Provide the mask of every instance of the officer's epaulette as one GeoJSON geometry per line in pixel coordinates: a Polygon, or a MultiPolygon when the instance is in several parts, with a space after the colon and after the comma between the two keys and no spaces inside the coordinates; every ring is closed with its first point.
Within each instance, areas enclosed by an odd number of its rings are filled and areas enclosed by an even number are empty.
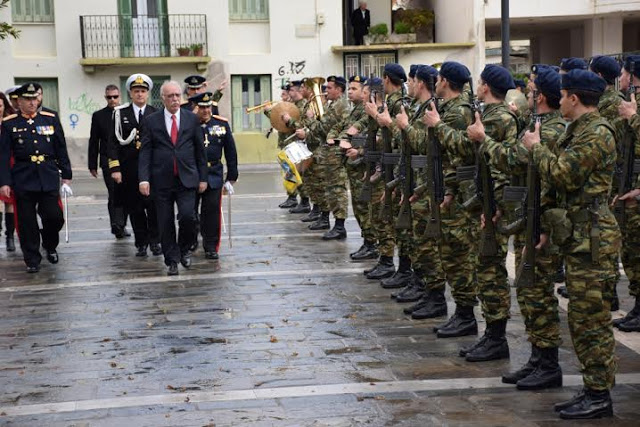
{"type": "Polygon", "coordinates": [[[216,119],[221,121],[228,122],[228,119],[222,116],[216,115],[212,115],[212,117],[216,119]]]}
{"type": "Polygon", "coordinates": [[[115,107],[114,110],[118,110],[126,108],[131,104],[127,102],[127,103],[120,105],[115,107]]]}
{"type": "Polygon", "coordinates": [[[54,113],[46,111],[40,111],[40,114],[44,116],[51,117],[56,117],[56,115],[54,113]]]}
{"type": "Polygon", "coordinates": [[[7,121],[15,118],[18,117],[18,114],[12,114],[10,115],[9,115],[5,117],[4,117],[2,121],[7,121]]]}

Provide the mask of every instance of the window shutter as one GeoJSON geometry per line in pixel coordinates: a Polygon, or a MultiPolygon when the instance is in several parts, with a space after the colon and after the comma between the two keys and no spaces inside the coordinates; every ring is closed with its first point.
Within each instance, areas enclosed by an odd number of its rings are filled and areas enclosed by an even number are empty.
{"type": "Polygon", "coordinates": [[[26,22],[26,5],[29,0],[14,0],[10,2],[12,10],[12,22],[26,22]]]}
{"type": "MultiPolygon", "coordinates": [[[[260,104],[266,102],[272,99],[271,79],[271,75],[260,76],[261,98],[260,104]]],[[[263,113],[260,117],[262,122],[261,124],[261,128],[264,132],[270,128],[270,122],[267,117],[263,113]]]]}
{"type": "Polygon", "coordinates": [[[242,76],[232,76],[231,88],[232,102],[232,127],[234,132],[242,132],[243,114],[244,114],[242,102],[242,76]]]}

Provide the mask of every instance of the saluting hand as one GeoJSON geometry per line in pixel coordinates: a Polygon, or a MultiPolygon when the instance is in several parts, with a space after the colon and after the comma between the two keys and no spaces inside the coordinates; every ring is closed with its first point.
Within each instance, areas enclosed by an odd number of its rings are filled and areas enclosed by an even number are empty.
{"type": "Polygon", "coordinates": [[[409,119],[404,107],[405,106],[401,106],[401,111],[400,113],[396,115],[396,124],[403,130],[407,128],[409,124],[409,119]]]}
{"type": "Polygon", "coordinates": [[[422,118],[423,123],[429,127],[434,127],[440,122],[441,118],[436,108],[434,108],[433,103],[429,103],[426,109],[422,118]]]}
{"type": "Polygon", "coordinates": [[[470,139],[478,143],[482,142],[486,136],[485,133],[485,129],[481,119],[480,115],[477,111],[475,114],[475,122],[469,126],[468,126],[467,130],[467,134],[470,139]]]}
{"type": "Polygon", "coordinates": [[[228,82],[229,81],[225,78],[221,83],[218,88],[219,91],[221,92],[225,89],[228,82]]]}
{"type": "Polygon", "coordinates": [[[619,115],[628,120],[637,113],[637,106],[635,94],[631,93],[631,102],[622,101],[618,108],[619,115]]]}
{"type": "Polygon", "coordinates": [[[534,145],[540,143],[540,123],[539,121],[535,123],[534,132],[526,131],[522,139],[522,143],[527,150],[531,151],[534,145]]]}

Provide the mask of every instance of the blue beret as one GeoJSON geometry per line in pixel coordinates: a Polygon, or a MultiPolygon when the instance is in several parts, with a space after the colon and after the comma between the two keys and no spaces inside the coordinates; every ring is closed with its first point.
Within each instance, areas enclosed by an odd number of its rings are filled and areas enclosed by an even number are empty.
{"type": "Polygon", "coordinates": [[[346,80],[344,77],[340,76],[336,76],[332,75],[327,78],[327,82],[333,82],[344,89],[346,88],[346,80]]]}
{"type": "Polygon", "coordinates": [[[514,79],[514,83],[516,87],[520,87],[525,88],[526,86],[526,84],[524,80],[520,79],[514,79]]]}
{"type": "Polygon", "coordinates": [[[189,97],[189,101],[200,106],[206,107],[209,106],[216,105],[217,107],[217,102],[213,101],[213,94],[210,92],[205,92],[189,97]]]}
{"type": "Polygon", "coordinates": [[[417,69],[424,64],[412,64],[410,67],[409,74],[407,75],[411,78],[414,78],[416,75],[417,69]]]}
{"type": "Polygon", "coordinates": [[[429,83],[432,78],[434,84],[439,73],[437,69],[431,66],[427,65],[420,65],[416,71],[416,78],[424,82],[429,83]]]}
{"type": "Polygon", "coordinates": [[[382,86],[383,84],[383,80],[380,78],[376,77],[372,77],[372,78],[367,79],[366,84],[368,86],[382,86]]]}
{"type": "Polygon", "coordinates": [[[364,84],[365,83],[367,82],[367,78],[363,76],[357,75],[353,76],[352,75],[349,79],[349,83],[355,82],[364,84]]]}
{"type": "Polygon", "coordinates": [[[546,96],[551,98],[555,98],[559,99],[561,96],[560,92],[561,86],[561,76],[556,72],[549,67],[544,67],[538,71],[534,82],[539,91],[546,96]]]}
{"type": "Polygon", "coordinates": [[[616,78],[620,77],[621,66],[617,60],[611,57],[607,56],[596,56],[591,59],[590,64],[590,69],[595,73],[599,73],[609,84],[613,84],[616,78]]]}
{"type": "Polygon", "coordinates": [[[289,83],[290,87],[288,88],[296,87],[300,87],[303,83],[303,81],[301,80],[294,80],[289,83]]]}
{"type": "Polygon", "coordinates": [[[291,84],[292,83],[288,82],[286,83],[281,86],[281,90],[289,90],[291,86],[291,84]]]}
{"type": "Polygon", "coordinates": [[[634,67],[634,75],[639,78],[640,78],[640,55],[630,55],[626,57],[624,64],[624,68],[627,72],[631,73],[631,64],[633,61],[634,67]]]}
{"type": "Polygon", "coordinates": [[[467,67],[460,63],[452,61],[448,61],[443,63],[441,67],[439,72],[442,77],[448,80],[461,85],[469,81],[470,77],[470,73],[467,67]]]}
{"type": "Polygon", "coordinates": [[[562,58],[560,65],[560,69],[567,72],[571,70],[576,69],[587,70],[587,64],[582,58],[562,58]]]}
{"type": "Polygon", "coordinates": [[[508,70],[501,66],[493,64],[488,64],[481,73],[481,78],[488,86],[501,93],[506,94],[507,91],[511,89],[515,89],[515,84],[513,78],[508,70]]]}
{"type": "Polygon", "coordinates": [[[606,83],[604,79],[591,71],[578,69],[574,69],[561,76],[562,80],[561,89],[570,90],[588,91],[602,94],[606,88],[606,83]]]}
{"type": "Polygon", "coordinates": [[[384,68],[384,75],[388,76],[392,78],[400,80],[404,83],[407,79],[407,77],[404,70],[402,66],[396,63],[387,63],[384,68]]]}

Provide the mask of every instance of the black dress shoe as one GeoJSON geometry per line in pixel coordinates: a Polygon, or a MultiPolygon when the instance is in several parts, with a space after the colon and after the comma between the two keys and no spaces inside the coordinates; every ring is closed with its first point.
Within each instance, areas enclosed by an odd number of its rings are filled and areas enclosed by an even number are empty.
{"type": "Polygon", "coordinates": [[[147,247],[146,245],[142,245],[137,247],[137,251],[135,255],[137,257],[142,257],[147,256],[147,247]]]}
{"type": "Polygon", "coordinates": [[[582,399],[573,405],[561,410],[560,413],[560,418],[565,419],[592,419],[613,416],[613,407],[609,391],[608,390],[598,391],[587,389],[586,388],[582,399]]]}
{"type": "Polygon", "coordinates": [[[181,256],[180,263],[184,266],[182,267],[188,268],[190,267],[192,263],[191,255],[192,254],[188,253],[181,256]]]}
{"type": "Polygon", "coordinates": [[[15,243],[14,241],[14,237],[12,236],[7,236],[6,241],[6,249],[8,252],[12,252],[16,251],[15,243]]]}
{"type": "Polygon", "coordinates": [[[51,250],[53,251],[47,250],[46,251],[46,257],[48,261],[52,264],[57,264],[59,260],[58,254],[57,254],[56,250],[51,250]]]}
{"type": "Polygon", "coordinates": [[[28,273],[36,273],[40,271],[40,267],[37,265],[35,266],[27,266],[26,271],[28,273]]]}
{"type": "Polygon", "coordinates": [[[285,201],[279,204],[279,208],[286,209],[292,208],[298,205],[297,197],[292,195],[288,197],[285,201]]]}
{"type": "Polygon", "coordinates": [[[347,233],[345,228],[341,226],[334,226],[334,228],[324,234],[322,237],[323,240],[342,240],[347,238],[347,233]]]}
{"type": "Polygon", "coordinates": [[[327,217],[323,217],[321,216],[314,222],[308,226],[308,229],[313,231],[322,230],[326,230],[330,229],[330,225],[329,218],[327,217]]]}
{"type": "Polygon", "coordinates": [[[171,263],[173,264],[170,264],[167,271],[167,275],[170,276],[178,275],[179,274],[178,267],[176,263],[171,263]]]}
{"type": "Polygon", "coordinates": [[[219,256],[217,252],[213,251],[207,251],[209,252],[205,252],[205,258],[208,259],[216,260],[219,259],[219,256]]]}
{"type": "Polygon", "coordinates": [[[152,243],[150,246],[151,251],[154,256],[158,256],[162,254],[162,249],[160,244],[158,243],[152,243]]]}

